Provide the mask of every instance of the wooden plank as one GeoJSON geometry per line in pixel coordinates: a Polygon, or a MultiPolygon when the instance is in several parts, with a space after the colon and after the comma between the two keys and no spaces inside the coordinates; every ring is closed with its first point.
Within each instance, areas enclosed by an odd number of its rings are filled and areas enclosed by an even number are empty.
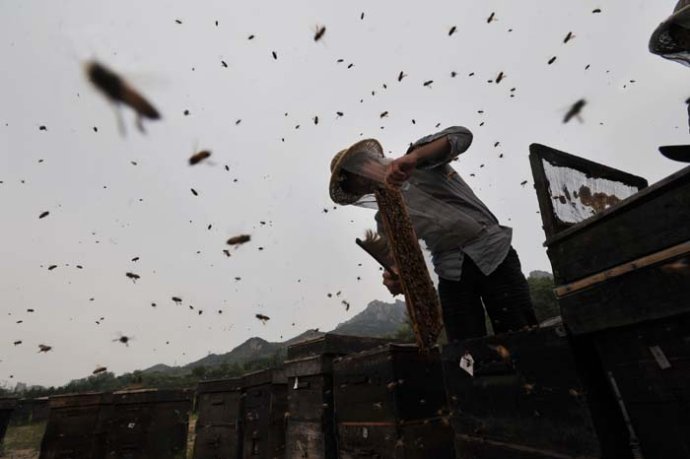
{"type": "Polygon", "coordinates": [[[576,292],[613,278],[656,264],[690,253],[690,241],[685,242],[668,248],[655,253],[615,267],[600,273],[595,274],[580,280],[555,288],[554,292],[557,297],[562,297],[576,292]]]}
{"type": "Polygon", "coordinates": [[[576,335],[580,335],[672,316],[690,311],[690,304],[687,300],[690,296],[690,267],[675,261],[670,261],[665,263],[649,266],[643,269],[632,271],[623,276],[615,277],[559,299],[562,317],[569,331],[576,335]]]}

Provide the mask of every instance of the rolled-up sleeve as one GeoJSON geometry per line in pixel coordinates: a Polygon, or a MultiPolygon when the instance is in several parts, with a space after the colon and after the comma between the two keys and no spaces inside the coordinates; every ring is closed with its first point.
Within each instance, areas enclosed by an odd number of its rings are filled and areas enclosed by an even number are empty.
{"type": "Polygon", "coordinates": [[[415,149],[443,137],[447,137],[450,145],[450,149],[447,154],[436,158],[432,158],[416,166],[421,169],[429,169],[443,165],[448,163],[467,150],[471,144],[473,139],[473,135],[467,128],[460,126],[453,126],[433,134],[423,137],[412,144],[408,149],[407,154],[415,149]]]}

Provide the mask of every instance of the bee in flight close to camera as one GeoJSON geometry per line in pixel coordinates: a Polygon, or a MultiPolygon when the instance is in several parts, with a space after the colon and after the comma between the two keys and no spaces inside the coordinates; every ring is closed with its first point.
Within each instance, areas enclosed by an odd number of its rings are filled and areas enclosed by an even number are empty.
{"type": "MultiPolygon", "coordinates": [[[[134,110],[136,114],[136,125],[141,132],[145,132],[142,121],[145,118],[156,120],[161,118],[160,114],[152,104],[118,75],[103,65],[95,61],[92,61],[86,64],[86,71],[88,78],[94,86],[98,89],[115,105],[123,104],[134,110]]],[[[124,126],[118,111],[118,119],[121,132],[124,132],[124,126]]]]}

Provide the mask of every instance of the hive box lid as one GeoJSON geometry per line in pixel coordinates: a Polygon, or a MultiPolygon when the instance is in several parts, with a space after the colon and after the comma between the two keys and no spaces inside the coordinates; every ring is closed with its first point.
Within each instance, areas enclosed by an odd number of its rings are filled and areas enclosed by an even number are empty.
{"type": "Polygon", "coordinates": [[[17,403],[17,399],[13,398],[0,398],[0,410],[4,410],[13,409],[16,407],[17,403]]]}
{"type": "Polygon", "coordinates": [[[150,389],[142,389],[138,390],[124,391],[113,392],[113,401],[118,404],[137,403],[175,402],[176,401],[191,401],[193,397],[193,391],[189,389],[183,389],[179,390],[171,389],[166,390],[150,389]]]}
{"type": "Polygon", "coordinates": [[[49,404],[51,409],[93,406],[109,403],[112,401],[112,393],[106,392],[93,392],[91,393],[77,393],[52,396],[49,399],[49,404]]]}
{"type": "Polygon", "coordinates": [[[208,393],[240,391],[242,389],[243,379],[241,376],[236,378],[218,380],[211,380],[199,382],[197,388],[197,394],[208,393]]]}
{"type": "Polygon", "coordinates": [[[389,343],[391,339],[365,337],[327,333],[325,335],[312,339],[294,344],[288,347],[287,354],[287,359],[292,360],[317,355],[327,354],[334,355],[344,355],[369,349],[389,343]]]}
{"type": "Polygon", "coordinates": [[[287,384],[287,380],[283,366],[278,368],[274,368],[262,370],[244,375],[242,386],[248,388],[268,384],[287,384]]]}

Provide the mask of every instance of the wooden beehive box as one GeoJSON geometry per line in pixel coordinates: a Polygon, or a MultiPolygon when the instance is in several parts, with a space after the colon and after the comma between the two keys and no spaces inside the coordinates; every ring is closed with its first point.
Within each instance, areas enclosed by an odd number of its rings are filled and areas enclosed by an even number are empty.
{"type": "MultiPolygon", "coordinates": [[[[690,283],[690,168],[685,168],[648,187],[644,180],[587,160],[539,145],[532,145],[530,157],[547,239],[548,254],[556,277],[556,293],[566,328],[575,335],[576,352],[588,355],[594,369],[591,379],[609,384],[609,397],[618,407],[617,417],[622,418],[627,428],[625,435],[631,451],[641,452],[645,458],[690,456],[690,414],[687,390],[690,332],[688,326],[690,283]],[[629,187],[639,185],[639,191],[570,225],[559,227],[553,205],[554,186],[548,178],[548,170],[553,164],[579,172],[581,181],[605,179],[619,182],[629,187]]],[[[604,417],[607,423],[618,424],[612,413],[604,417]]]]}
{"type": "Polygon", "coordinates": [[[105,457],[104,444],[104,438],[107,420],[112,402],[112,393],[87,393],[55,396],[49,398],[50,412],[48,421],[41,445],[40,459],[83,458],[105,457]]]}
{"type": "Polygon", "coordinates": [[[564,322],[572,333],[581,334],[667,317],[690,311],[690,303],[684,300],[690,293],[690,270],[685,268],[690,254],[690,166],[649,187],[644,179],[540,145],[532,145],[530,157],[547,238],[546,243],[554,273],[564,322]],[[580,174],[581,180],[604,180],[631,189],[636,187],[641,190],[604,209],[593,209],[590,217],[568,225],[560,224],[552,203],[558,196],[543,169],[552,163],[559,165],[560,169],[580,174]]]}
{"type": "Polygon", "coordinates": [[[146,390],[114,392],[112,398],[112,411],[107,423],[105,447],[106,454],[102,457],[116,459],[173,458],[186,458],[188,423],[193,395],[191,390],[146,390]]]}
{"type": "Polygon", "coordinates": [[[242,457],[246,459],[270,459],[283,458],[285,453],[285,433],[287,413],[287,381],[283,368],[278,368],[259,371],[243,376],[243,386],[245,393],[243,413],[243,438],[242,457]]]}
{"type": "Polygon", "coordinates": [[[335,361],[333,365],[335,415],[339,441],[338,450],[340,459],[362,458],[397,459],[428,458],[454,458],[451,429],[446,414],[447,404],[444,390],[441,364],[437,347],[421,354],[416,346],[389,344],[378,348],[346,356],[335,361]]]}
{"type": "Polygon", "coordinates": [[[12,417],[14,411],[17,405],[17,400],[13,398],[0,398],[0,445],[2,445],[6,431],[12,417]]]}
{"type": "Polygon", "coordinates": [[[199,382],[197,389],[197,407],[198,417],[195,429],[196,433],[193,458],[198,459],[237,459],[241,458],[242,436],[241,422],[243,397],[242,390],[242,378],[235,378],[231,379],[199,382]]]}
{"type": "Polygon", "coordinates": [[[591,414],[589,395],[580,378],[570,343],[562,327],[549,327],[540,329],[467,340],[445,346],[442,356],[446,389],[450,406],[457,456],[463,458],[489,459],[514,457],[535,459],[572,457],[585,458],[602,458],[602,451],[591,414]],[[461,359],[465,359],[465,368],[461,367],[461,359]]]}
{"type": "Polygon", "coordinates": [[[286,459],[300,459],[305,458],[324,459],[337,457],[337,445],[333,405],[333,377],[332,366],[333,360],[337,357],[382,345],[390,341],[385,339],[360,337],[332,334],[326,334],[318,338],[296,344],[288,347],[288,360],[284,363],[288,384],[288,416],[286,447],[286,459]]]}

